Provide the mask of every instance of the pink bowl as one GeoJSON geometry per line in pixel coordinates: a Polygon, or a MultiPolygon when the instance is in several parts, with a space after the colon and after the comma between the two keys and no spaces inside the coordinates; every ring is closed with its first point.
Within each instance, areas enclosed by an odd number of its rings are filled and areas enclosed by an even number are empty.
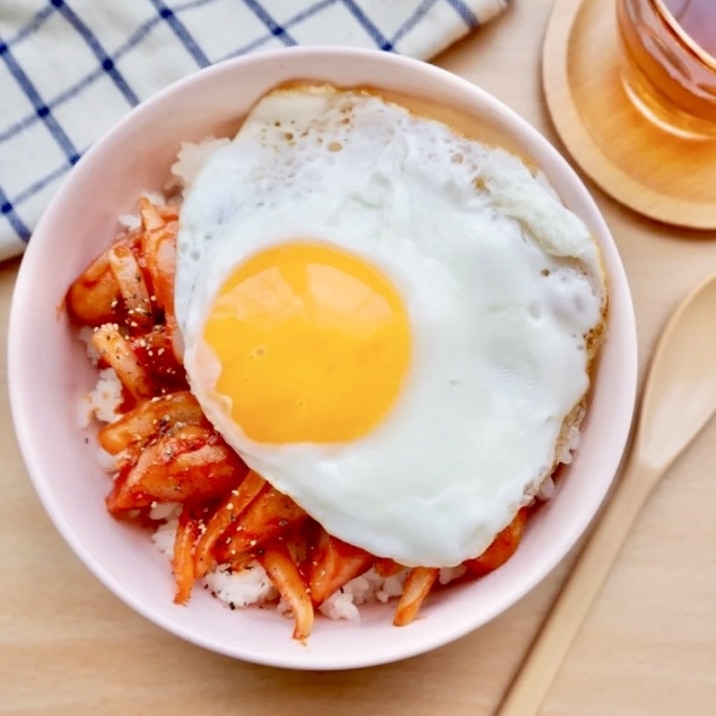
{"type": "Polygon", "coordinates": [[[570,166],[534,128],[486,92],[434,66],[385,53],[334,48],[304,48],[267,52],[219,64],[179,82],[133,111],[87,153],[71,173],[37,227],[21,266],[14,297],[9,328],[9,383],[14,422],[27,468],[47,512],[71,548],[109,589],[148,619],[180,637],[217,652],[252,662],[299,669],[339,669],[376,665],[423,653],[456,639],[490,621],[526,594],[558,564],[585,530],[611,485],[627,439],[634,409],[637,362],[635,322],[629,288],[614,241],[592,198],[570,166]],[[375,606],[365,610],[361,624],[318,619],[307,646],[291,640],[291,623],[269,610],[249,609],[232,612],[199,589],[187,608],[172,604],[173,582],[167,562],[152,548],[147,534],[113,520],[103,508],[109,480],[97,465],[92,434],[77,427],[76,402],[79,395],[93,386],[94,377],[60,307],[69,283],[113,237],[118,215],[131,211],[141,190],[162,188],[181,141],[195,141],[233,126],[261,95],[280,82],[299,78],[321,80],[343,85],[371,85],[404,93],[467,114],[541,167],[568,206],[586,221],[602,248],[610,283],[609,333],[598,364],[591,404],[577,456],[555,498],[532,520],[518,552],[505,566],[479,581],[453,588],[430,599],[421,610],[421,618],[406,628],[392,627],[392,607],[375,606]]]}

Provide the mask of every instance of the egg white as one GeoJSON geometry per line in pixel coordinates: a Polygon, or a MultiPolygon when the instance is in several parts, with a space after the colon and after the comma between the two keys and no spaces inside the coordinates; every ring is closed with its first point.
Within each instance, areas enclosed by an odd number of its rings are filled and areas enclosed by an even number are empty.
{"type": "Polygon", "coordinates": [[[211,421],[248,464],[281,491],[289,495],[332,534],[348,542],[407,565],[452,566],[483,551],[552,466],[562,422],[589,387],[585,336],[600,322],[606,295],[597,248],[583,223],[563,206],[544,180],[507,151],[464,138],[441,123],[416,116],[378,96],[320,86],[276,90],[259,101],[232,142],[209,158],[187,195],[181,214],[175,308],[186,346],[185,363],[192,389],[211,421]],[[216,292],[233,268],[257,251],[295,239],[313,239],[353,252],[382,270],[400,291],[411,321],[412,363],[401,394],[389,416],[366,437],[344,444],[262,445],[250,440],[231,419],[229,401],[215,391],[218,361],[202,339],[202,330],[216,292]]]}

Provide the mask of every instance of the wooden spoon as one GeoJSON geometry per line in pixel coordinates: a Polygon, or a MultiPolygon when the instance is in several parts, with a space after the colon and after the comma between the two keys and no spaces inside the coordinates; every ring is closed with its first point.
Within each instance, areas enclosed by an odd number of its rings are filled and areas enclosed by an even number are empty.
{"type": "Polygon", "coordinates": [[[662,476],[701,430],[716,411],[716,274],[703,282],[682,302],[669,321],[658,343],[644,390],[638,427],[632,451],[624,473],[568,580],[495,716],[532,716],[536,714],[575,636],[644,503],[662,476]]]}

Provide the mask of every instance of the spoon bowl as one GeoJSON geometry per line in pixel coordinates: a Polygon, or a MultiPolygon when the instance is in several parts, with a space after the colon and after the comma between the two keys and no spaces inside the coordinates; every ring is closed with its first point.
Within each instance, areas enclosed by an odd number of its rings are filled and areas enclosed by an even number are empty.
{"type": "Polygon", "coordinates": [[[716,331],[714,327],[716,319],[716,274],[706,279],[685,298],[671,317],[660,339],[653,359],[642,402],[639,431],[636,440],[635,459],[653,471],[656,482],[705,426],[716,410],[716,331]]]}

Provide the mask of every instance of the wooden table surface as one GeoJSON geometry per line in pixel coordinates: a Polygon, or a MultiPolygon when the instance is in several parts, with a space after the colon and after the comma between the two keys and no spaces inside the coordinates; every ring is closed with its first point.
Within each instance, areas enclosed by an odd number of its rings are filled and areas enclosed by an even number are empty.
{"type": "MultiPolygon", "coordinates": [[[[478,632],[431,654],[394,665],[354,672],[313,674],[286,672],[239,663],[186,644],[143,620],[100,585],[66,547],[44,513],[28,479],[14,437],[3,380],[0,409],[0,713],[55,715],[243,714],[254,716],[409,713],[414,716],[442,713],[477,716],[492,714],[561,584],[570,560],[511,610],[478,632]]],[[[712,716],[716,711],[716,449],[716,423],[708,427],[649,502],[569,654],[540,712],[544,716],[712,716]]],[[[692,286],[716,268],[716,235],[696,235],[651,223],[621,207],[590,185],[618,242],[631,281],[638,319],[642,374],[658,333],[670,311],[692,286]]],[[[439,57],[439,64],[483,86],[527,118],[559,146],[547,114],[540,86],[540,52],[552,0],[516,0],[510,12],[439,57]]],[[[0,265],[0,320],[6,322],[18,262],[0,265]]]]}

